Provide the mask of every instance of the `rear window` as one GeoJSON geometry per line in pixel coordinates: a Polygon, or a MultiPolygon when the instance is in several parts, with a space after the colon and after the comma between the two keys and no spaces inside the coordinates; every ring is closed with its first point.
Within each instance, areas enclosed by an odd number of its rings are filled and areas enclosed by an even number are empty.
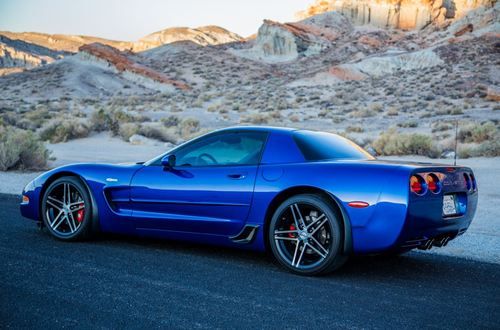
{"type": "Polygon", "coordinates": [[[361,159],[373,159],[373,157],[353,142],[335,134],[302,130],[294,132],[293,137],[299,149],[300,149],[306,160],[311,161],[316,161],[336,159],[356,160],[361,159]]]}

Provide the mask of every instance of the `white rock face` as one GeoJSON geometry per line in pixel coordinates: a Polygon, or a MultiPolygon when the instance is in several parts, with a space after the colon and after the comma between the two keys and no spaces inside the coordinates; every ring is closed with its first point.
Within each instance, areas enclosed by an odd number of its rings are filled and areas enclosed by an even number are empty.
{"type": "Polygon", "coordinates": [[[317,74],[312,77],[295,81],[291,86],[303,86],[326,85],[341,83],[351,80],[363,80],[370,77],[379,78],[396,74],[400,72],[429,68],[444,64],[444,62],[431,48],[419,51],[411,52],[393,52],[366,58],[356,62],[343,64],[333,67],[327,72],[322,72],[317,74]]]}
{"type": "Polygon", "coordinates": [[[62,54],[59,52],[55,52],[40,46],[30,44],[22,41],[12,40],[6,37],[0,35],[0,68],[33,68],[43,64],[51,63],[57,59],[62,58],[62,54]]]}
{"type": "Polygon", "coordinates": [[[345,34],[351,32],[353,28],[348,19],[339,13],[329,12],[294,23],[280,23],[268,20],[265,20],[263,24],[259,29],[253,48],[233,51],[235,54],[252,59],[263,61],[269,63],[288,62],[296,59],[300,56],[308,56],[318,54],[326,48],[333,46],[336,39],[345,34]]]}
{"type": "Polygon", "coordinates": [[[451,19],[459,19],[465,15],[470,11],[482,6],[490,6],[494,4],[495,0],[381,0],[377,1],[367,0],[316,0],[312,6],[296,14],[298,18],[303,18],[308,17],[329,11],[336,11],[344,14],[350,18],[354,24],[360,25],[369,24],[379,27],[386,28],[395,28],[409,30],[416,29],[420,29],[432,24],[440,25],[445,24],[451,19]]]}
{"type": "Polygon", "coordinates": [[[405,71],[428,68],[444,64],[444,63],[438,55],[430,49],[425,49],[425,50],[413,52],[397,54],[388,54],[381,56],[370,57],[356,63],[342,65],[343,68],[359,72],[366,75],[376,77],[380,77],[401,71],[405,71]]]}

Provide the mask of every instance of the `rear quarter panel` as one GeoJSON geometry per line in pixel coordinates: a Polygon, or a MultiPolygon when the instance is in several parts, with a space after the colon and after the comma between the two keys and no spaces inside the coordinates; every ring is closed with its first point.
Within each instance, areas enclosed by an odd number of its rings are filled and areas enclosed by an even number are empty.
{"type": "MultiPolygon", "coordinates": [[[[408,181],[410,171],[405,167],[383,164],[377,164],[366,161],[339,161],[337,162],[328,162],[262,165],[259,170],[256,182],[252,209],[249,216],[248,223],[258,224],[265,227],[263,222],[266,217],[266,211],[280,192],[295,187],[312,187],[321,189],[337,200],[347,217],[352,229],[353,252],[358,253],[364,253],[380,251],[394,244],[404,225],[408,203],[408,181]],[[350,201],[364,201],[370,205],[365,208],[354,208],[347,206],[350,201]]],[[[257,244],[263,246],[265,237],[267,233],[260,231],[257,244]]]]}

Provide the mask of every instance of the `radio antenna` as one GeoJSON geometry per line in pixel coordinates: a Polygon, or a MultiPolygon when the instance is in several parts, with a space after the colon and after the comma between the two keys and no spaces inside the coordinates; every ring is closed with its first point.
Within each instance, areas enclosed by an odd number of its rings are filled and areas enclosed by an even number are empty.
{"type": "Polygon", "coordinates": [[[458,137],[458,120],[456,120],[455,125],[455,138],[454,155],[454,166],[456,166],[457,156],[458,137]]]}

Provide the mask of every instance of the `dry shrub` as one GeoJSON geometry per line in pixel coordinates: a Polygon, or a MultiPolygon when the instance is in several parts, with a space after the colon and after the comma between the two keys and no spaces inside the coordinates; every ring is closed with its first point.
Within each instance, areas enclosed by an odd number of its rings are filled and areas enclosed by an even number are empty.
{"type": "Polygon", "coordinates": [[[97,132],[104,131],[111,131],[115,135],[119,134],[120,125],[124,123],[134,123],[143,122],[148,120],[148,118],[141,116],[135,116],[120,110],[115,110],[107,111],[102,108],[93,112],[90,118],[90,129],[97,132]]]}
{"type": "Polygon", "coordinates": [[[479,124],[472,124],[464,127],[459,130],[458,135],[459,140],[464,143],[479,143],[492,140],[498,137],[499,131],[493,122],[490,121],[479,124]]]}
{"type": "Polygon", "coordinates": [[[382,133],[379,138],[372,142],[372,146],[377,153],[377,154],[389,156],[394,155],[418,155],[427,156],[433,158],[438,157],[440,153],[437,147],[433,144],[433,140],[431,136],[420,134],[404,134],[398,133],[395,129],[391,129],[386,132],[382,133]]]}
{"type": "Polygon", "coordinates": [[[80,121],[72,119],[59,119],[61,120],[50,121],[47,125],[43,127],[39,133],[40,137],[44,142],[48,140],[53,143],[65,142],[69,140],[87,137],[90,131],[87,125],[80,121]]]}
{"type": "Polygon", "coordinates": [[[244,123],[261,124],[265,124],[269,123],[269,116],[264,114],[258,113],[252,113],[254,114],[250,114],[244,117],[242,117],[241,122],[244,123]]]}
{"type": "Polygon", "coordinates": [[[200,130],[200,121],[194,118],[186,118],[180,123],[179,128],[179,132],[181,137],[184,138],[188,138],[192,136],[200,130]]]}
{"type": "Polygon", "coordinates": [[[45,169],[49,158],[50,153],[49,152],[33,132],[23,130],[11,127],[8,128],[0,127],[0,170],[3,171],[18,169],[23,170],[38,170],[45,169]]]}
{"type": "Polygon", "coordinates": [[[133,123],[124,123],[120,125],[119,130],[119,135],[123,140],[128,142],[131,136],[138,133],[140,129],[140,125],[133,123]]]}
{"type": "Polygon", "coordinates": [[[137,134],[144,136],[148,138],[171,143],[176,144],[177,138],[167,129],[160,125],[150,124],[148,125],[143,125],[138,129],[137,134]]]}

